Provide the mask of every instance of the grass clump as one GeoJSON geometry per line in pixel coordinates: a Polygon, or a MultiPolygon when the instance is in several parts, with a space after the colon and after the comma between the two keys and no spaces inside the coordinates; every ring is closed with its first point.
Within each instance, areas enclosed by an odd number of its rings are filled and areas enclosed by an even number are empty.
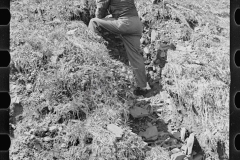
{"type": "MultiPolygon", "coordinates": [[[[19,1],[11,2],[12,14],[11,25],[11,73],[10,77],[12,97],[17,97],[23,107],[23,113],[16,124],[15,134],[10,151],[11,159],[71,159],[75,160],[100,159],[170,159],[169,151],[159,146],[151,147],[150,152],[141,137],[133,133],[129,123],[129,108],[134,105],[129,103],[136,100],[132,93],[132,89],[135,84],[130,67],[110,57],[105,40],[99,40],[96,35],[88,30],[87,25],[90,19],[94,17],[95,1],[62,1],[36,0],[31,2],[27,0],[19,1]],[[107,130],[108,124],[114,124],[124,129],[123,138],[117,139],[113,133],[107,130]]],[[[175,128],[184,127],[196,133],[197,138],[207,158],[216,158],[219,143],[225,144],[228,154],[228,97],[230,80],[229,61],[229,39],[226,15],[227,17],[226,2],[218,3],[205,1],[201,2],[183,0],[176,2],[171,0],[158,2],[158,4],[152,4],[151,0],[143,1],[137,0],[136,5],[144,25],[143,37],[147,37],[146,40],[151,41],[151,29],[157,30],[157,40],[167,39],[172,42],[176,42],[177,50],[168,52],[168,62],[162,72],[162,79],[163,89],[167,91],[174,101],[179,114],[173,115],[171,121],[177,121],[179,116],[183,116],[183,121],[175,124],[175,128]]],[[[148,47],[148,43],[141,47],[148,47]]]]}
{"type": "MultiPolygon", "coordinates": [[[[39,159],[111,159],[123,158],[128,159],[138,159],[145,156],[142,150],[145,144],[139,136],[130,135],[130,129],[127,125],[128,111],[129,106],[126,103],[127,99],[133,97],[132,93],[128,88],[134,84],[132,79],[128,79],[125,74],[120,73],[121,67],[126,67],[125,65],[110,58],[107,50],[103,42],[98,40],[95,34],[90,32],[85,24],[79,21],[59,21],[59,24],[45,23],[51,22],[51,18],[46,18],[46,22],[41,22],[35,17],[26,17],[25,21],[36,18],[36,22],[29,21],[27,28],[22,28],[24,32],[15,29],[11,37],[11,49],[14,51],[12,55],[12,69],[11,78],[17,85],[21,84],[13,79],[21,75],[23,78],[22,91],[26,85],[31,85],[29,92],[23,95],[21,99],[24,109],[23,118],[19,123],[15,131],[16,135],[22,134],[21,140],[18,136],[13,141],[14,146],[11,150],[11,156],[25,159],[32,157],[39,159]],[[116,142],[113,134],[106,129],[107,124],[114,124],[124,126],[126,132],[122,140],[116,142]],[[57,126],[59,131],[54,136],[49,129],[52,126],[57,126]],[[69,35],[68,32],[77,29],[73,35],[69,35]],[[20,36],[23,43],[19,44],[18,39],[20,36]],[[24,132],[35,132],[30,136],[24,132]],[[42,131],[41,128],[46,128],[46,131],[42,131]],[[32,75],[31,81],[27,80],[32,75]],[[27,35],[22,35],[22,33],[27,33],[27,35]],[[33,119],[33,123],[28,122],[33,119]]],[[[49,8],[55,2],[44,1],[39,2],[33,2],[29,5],[37,8],[48,4],[49,8]]],[[[43,15],[49,16],[51,12],[59,10],[45,8],[43,15]]],[[[69,6],[65,3],[72,3],[72,1],[61,1],[56,4],[64,3],[64,7],[69,6]]],[[[18,23],[16,17],[12,21],[13,29],[18,23]]],[[[60,10],[60,15],[67,15],[60,10]]],[[[67,20],[62,16],[59,20],[67,20]]],[[[15,8],[20,7],[15,2],[15,8]]],[[[58,4],[53,7],[60,7],[58,4]]]]}

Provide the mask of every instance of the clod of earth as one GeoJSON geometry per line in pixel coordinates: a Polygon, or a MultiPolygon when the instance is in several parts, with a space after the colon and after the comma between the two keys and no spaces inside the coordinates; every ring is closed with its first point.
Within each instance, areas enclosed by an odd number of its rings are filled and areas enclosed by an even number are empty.
{"type": "Polygon", "coordinates": [[[66,148],[67,146],[64,142],[62,145],[61,143],[61,148],[66,148]]]}
{"type": "Polygon", "coordinates": [[[30,134],[34,134],[36,131],[36,129],[30,129],[29,133],[30,131],[30,134]]]}
{"type": "Polygon", "coordinates": [[[48,142],[52,140],[52,138],[48,137],[44,137],[43,141],[48,142]]]}
{"type": "Polygon", "coordinates": [[[61,127],[60,127],[57,129],[61,132],[63,128],[61,127]]]}
{"type": "Polygon", "coordinates": [[[58,127],[56,126],[51,126],[50,128],[49,126],[49,131],[52,132],[58,129],[58,127]]]}
{"type": "Polygon", "coordinates": [[[143,117],[149,115],[149,111],[140,107],[138,107],[134,106],[134,107],[130,109],[130,114],[135,118],[143,117]]]}
{"type": "Polygon", "coordinates": [[[180,132],[176,131],[172,131],[172,136],[175,138],[180,139],[181,135],[180,136],[180,132]]]}
{"type": "Polygon", "coordinates": [[[19,103],[14,103],[10,106],[12,106],[10,109],[13,114],[11,115],[14,117],[16,117],[22,114],[23,112],[23,106],[19,103]]]}
{"type": "Polygon", "coordinates": [[[185,153],[187,153],[187,146],[185,145],[184,144],[181,148],[181,150],[185,153]]]}
{"type": "Polygon", "coordinates": [[[113,133],[115,133],[113,134],[117,137],[115,138],[121,138],[123,134],[123,129],[113,124],[109,124],[107,127],[107,129],[113,133]]]}
{"type": "Polygon", "coordinates": [[[148,127],[152,127],[153,126],[152,123],[148,122],[147,125],[148,127]]]}
{"type": "Polygon", "coordinates": [[[35,144],[34,146],[37,150],[41,150],[42,149],[40,144],[35,144]]]}
{"type": "Polygon", "coordinates": [[[173,111],[173,106],[172,105],[168,105],[168,109],[169,111],[173,111]]]}
{"type": "Polygon", "coordinates": [[[124,73],[127,71],[126,68],[127,67],[122,67],[121,71],[124,73]]]}
{"type": "Polygon", "coordinates": [[[54,64],[58,63],[57,62],[58,56],[55,56],[55,55],[51,57],[51,62],[54,64]]]}
{"type": "Polygon", "coordinates": [[[36,136],[41,137],[45,137],[47,132],[46,128],[42,128],[44,129],[38,130],[33,134],[36,136]]]}
{"type": "Polygon", "coordinates": [[[156,30],[152,30],[151,35],[151,43],[155,41],[158,35],[158,32],[156,30]]]}
{"type": "Polygon", "coordinates": [[[24,132],[25,135],[30,135],[30,132],[24,132]]]}
{"type": "MultiPolygon", "coordinates": [[[[18,104],[20,103],[20,98],[16,96],[17,97],[12,98],[11,101],[13,105],[15,103],[18,104]]],[[[12,88],[11,90],[13,90],[12,88]]]]}
{"type": "Polygon", "coordinates": [[[177,143],[178,143],[176,139],[171,138],[169,141],[169,144],[172,146],[177,145],[177,143]]]}
{"type": "Polygon", "coordinates": [[[194,156],[193,155],[193,160],[202,160],[203,159],[203,155],[199,154],[198,154],[194,156]]]}
{"type": "Polygon", "coordinates": [[[188,155],[183,159],[186,160],[194,160],[192,156],[188,155]]]}
{"type": "Polygon", "coordinates": [[[13,159],[11,160],[18,160],[20,158],[16,156],[15,158],[15,156],[11,158],[13,159]]]}
{"type": "MultiPolygon", "coordinates": [[[[156,110],[156,112],[161,113],[163,110],[163,108],[160,108],[156,110]]],[[[154,107],[160,106],[158,105],[151,105],[154,107]]]]}
{"type": "Polygon", "coordinates": [[[171,156],[171,160],[185,160],[183,159],[187,156],[183,153],[181,152],[177,152],[179,153],[176,153],[172,155],[171,156]]]}
{"type": "Polygon", "coordinates": [[[176,48],[176,50],[180,51],[191,52],[192,51],[191,46],[187,46],[187,47],[179,45],[177,45],[176,48]]]}
{"type": "Polygon", "coordinates": [[[69,35],[73,35],[77,29],[74,29],[69,31],[65,34],[69,35]]]}
{"type": "Polygon", "coordinates": [[[180,135],[182,141],[185,141],[186,136],[186,132],[187,132],[186,128],[181,128],[180,135]]]}
{"type": "Polygon", "coordinates": [[[145,140],[156,140],[158,137],[158,131],[156,126],[152,126],[148,128],[147,128],[145,132],[140,132],[139,135],[145,138],[147,139],[145,140]]]}
{"type": "Polygon", "coordinates": [[[171,99],[167,98],[169,99],[166,99],[165,103],[167,104],[171,104],[171,99]]]}
{"type": "Polygon", "coordinates": [[[192,153],[193,146],[195,137],[194,133],[191,133],[187,141],[187,153],[185,154],[189,155],[193,154],[192,153]]]}
{"type": "Polygon", "coordinates": [[[32,143],[34,143],[34,148],[38,150],[41,150],[42,148],[40,142],[37,140],[36,140],[32,143]]]}
{"type": "Polygon", "coordinates": [[[51,23],[57,24],[61,23],[61,20],[57,18],[55,18],[51,23]]]}
{"type": "Polygon", "coordinates": [[[169,133],[161,131],[157,134],[160,134],[158,135],[162,137],[168,135],[169,135],[169,133]]]}
{"type": "Polygon", "coordinates": [[[140,40],[140,43],[143,44],[146,42],[146,39],[142,37],[140,40]]]}
{"type": "Polygon", "coordinates": [[[170,153],[175,154],[181,151],[179,148],[175,148],[170,151],[172,152],[170,153]]]}
{"type": "Polygon", "coordinates": [[[34,134],[33,136],[32,134],[29,139],[31,140],[35,138],[34,134]]]}
{"type": "Polygon", "coordinates": [[[149,48],[147,47],[146,46],[143,50],[145,54],[149,54],[150,52],[149,48]]]}
{"type": "Polygon", "coordinates": [[[134,105],[134,101],[133,100],[130,100],[126,101],[126,104],[130,107],[132,107],[134,105]]]}
{"type": "Polygon", "coordinates": [[[32,84],[27,84],[26,86],[26,90],[28,90],[28,91],[32,89],[32,84]]]}

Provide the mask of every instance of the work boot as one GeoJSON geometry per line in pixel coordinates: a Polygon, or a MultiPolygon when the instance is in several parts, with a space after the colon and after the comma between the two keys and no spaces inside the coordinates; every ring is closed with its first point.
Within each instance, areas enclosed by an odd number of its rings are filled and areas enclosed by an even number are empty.
{"type": "Polygon", "coordinates": [[[149,91],[148,89],[143,89],[139,87],[138,87],[134,90],[133,94],[134,92],[134,95],[139,96],[144,96],[145,97],[149,91]]]}

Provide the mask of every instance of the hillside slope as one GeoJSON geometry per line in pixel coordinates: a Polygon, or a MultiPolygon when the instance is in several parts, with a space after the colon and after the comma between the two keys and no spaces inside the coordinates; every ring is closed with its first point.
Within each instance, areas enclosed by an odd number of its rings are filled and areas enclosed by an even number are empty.
{"type": "Polygon", "coordinates": [[[144,31],[141,45],[146,63],[146,68],[149,82],[154,89],[152,94],[147,98],[142,99],[132,94],[135,84],[133,73],[126,57],[124,48],[117,36],[104,32],[103,39],[90,32],[87,27],[88,22],[94,15],[95,5],[93,0],[84,0],[80,1],[70,0],[66,1],[62,0],[16,0],[11,2],[11,57],[10,90],[12,101],[10,112],[12,143],[10,150],[10,159],[68,159],[75,160],[94,159],[98,160],[105,159],[169,159],[174,158],[173,150],[184,148],[187,142],[182,142],[175,136],[184,128],[195,134],[195,138],[192,156],[196,159],[198,155],[205,159],[229,159],[229,144],[228,140],[229,124],[229,89],[230,85],[229,50],[229,2],[225,0],[215,1],[177,0],[155,1],[155,5],[149,0],[137,0],[136,5],[144,27],[144,31]],[[176,50],[167,50],[167,61],[160,77],[158,67],[152,65],[158,44],[152,41],[153,39],[175,44],[176,50]],[[139,109],[147,115],[134,117],[139,109]],[[148,136],[152,134],[157,137],[148,136]]]}

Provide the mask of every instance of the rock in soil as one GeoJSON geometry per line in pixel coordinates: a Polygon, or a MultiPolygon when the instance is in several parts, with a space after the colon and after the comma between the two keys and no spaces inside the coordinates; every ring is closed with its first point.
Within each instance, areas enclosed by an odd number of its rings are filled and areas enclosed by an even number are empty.
{"type": "Polygon", "coordinates": [[[186,160],[193,160],[192,156],[188,155],[183,159],[186,160]]]}
{"type": "Polygon", "coordinates": [[[41,150],[42,148],[40,142],[38,140],[34,140],[33,145],[34,143],[34,148],[38,150],[41,150]]]}
{"type": "Polygon", "coordinates": [[[45,137],[47,132],[48,131],[44,128],[40,130],[37,130],[34,134],[35,136],[40,137],[45,137]]]}
{"type": "Polygon", "coordinates": [[[77,29],[74,29],[69,31],[65,34],[69,35],[73,35],[77,29]]]}
{"type": "Polygon", "coordinates": [[[108,130],[115,134],[116,138],[121,138],[123,134],[123,129],[113,124],[109,124],[107,127],[108,130]]]}
{"type": "Polygon", "coordinates": [[[149,48],[147,47],[146,47],[143,49],[145,54],[149,54],[150,52],[149,48]]]}
{"type": "Polygon", "coordinates": [[[203,155],[199,154],[198,154],[194,156],[193,155],[193,160],[202,160],[203,159],[203,155]]]}
{"type": "Polygon", "coordinates": [[[194,141],[195,136],[194,133],[191,133],[187,141],[187,155],[191,155],[192,153],[192,152],[194,141]]]}
{"type": "Polygon", "coordinates": [[[172,152],[170,153],[175,154],[181,151],[179,148],[175,148],[170,151],[172,152]]]}
{"type": "Polygon", "coordinates": [[[184,144],[181,148],[181,150],[185,153],[187,153],[187,146],[185,145],[184,144]]]}
{"type": "Polygon", "coordinates": [[[61,148],[66,148],[67,146],[64,142],[62,145],[61,143],[61,148]]]}
{"type": "Polygon", "coordinates": [[[32,135],[30,136],[30,140],[34,139],[35,137],[36,136],[32,135]]]}
{"type": "Polygon", "coordinates": [[[171,160],[184,160],[184,159],[186,156],[184,153],[180,152],[178,153],[176,153],[171,156],[171,160]]]}
{"type": "Polygon", "coordinates": [[[186,136],[186,130],[187,132],[186,128],[181,128],[180,134],[182,142],[183,141],[184,143],[186,136]]]}
{"type": "Polygon", "coordinates": [[[46,142],[48,142],[52,140],[52,138],[48,137],[44,137],[44,139],[42,139],[46,142]]]}
{"type": "Polygon", "coordinates": [[[179,137],[181,137],[179,132],[177,131],[172,131],[172,134],[174,138],[179,139],[181,138],[179,137]]]}
{"type": "Polygon", "coordinates": [[[32,84],[27,84],[26,86],[26,90],[31,90],[32,88],[32,84]]]}
{"type": "Polygon", "coordinates": [[[157,31],[156,30],[152,30],[151,35],[151,43],[155,41],[158,35],[157,31]]]}
{"type": "Polygon", "coordinates": [[[148,128],[147,128],[145,132],[140,132],[139,135],[145,138],[147,139],[145,140],[156,140],[158,137],[158,131],[156,126],[152,126],[148,128]]]}
{"type": "Polygon", "coordinates": [[[13,103],[10,107],[10,112],[12,113],[12,117],[15,118],[18,116],[22,115],[23,111],[23,106],[19,103],[13,103]]]}
{"type": "Polygon", "coordinates": [[[29,133],[30,131],[30,134],[34,134],[36,131],[36,129],[30,129],[29,133]]]}
{"type": "Polygon", "coordinates": [[[140,107],[132,107],[134,108],[130,109],[130,114],[135,118],[137,118],[149,115],[149,111],[140,107]]]}
{"type": "Polygon", "coordinates": [[[58,129],[58,127],[56,126],[51,126],[50,128],[49,126],[49,131],[52,132],[58,129]]]}

